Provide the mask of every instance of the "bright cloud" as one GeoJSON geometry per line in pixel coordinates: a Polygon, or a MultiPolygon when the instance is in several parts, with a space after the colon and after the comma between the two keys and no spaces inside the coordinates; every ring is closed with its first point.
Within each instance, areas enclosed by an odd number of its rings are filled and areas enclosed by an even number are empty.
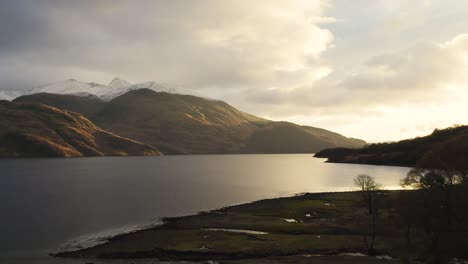
{"type": "Polygon", "coordinates": [[[138,81],[153,80],[178,84],[195,90],[212,87],[219,89],[236,89],[246,87],[275,87],[282,89],[312,81],[322,76],[328,67],[320,59],[321,54],[326,51],[333,39],[332,32],[319,26],[327,6],[326,2],[317,0],[299,1],[278,0],[272,1],[260,0],[247,3],[232,1],[143,1],[82,1],[78,4],[39,4],[34,1],[21,1],[29,4],[12,4],[0,14],[5,20],[0,24],[11,38],[5,39],[0,51],[9,61],[27,69],[19,76],[9,76],[23,86],[24,74],[31,74],[26,79],[32,84],[67,71],[76,78],[80,78],[83,72],[97,72],[102,76],[95,81],[104,81],[115,75],[138,81]],[[37,5],[44,14],[26,17],[22,22],[20,17],[35,13],[37,5]],[[14,29],[13,21],[23,25],[21,31],[14,29]],[[41,72],[40,76],[44,76],[44,71],[48,71],[44,78],[38,78],[36,72],[41,72]],[[7,12],[15,15],[2,16],[7,12]]]}

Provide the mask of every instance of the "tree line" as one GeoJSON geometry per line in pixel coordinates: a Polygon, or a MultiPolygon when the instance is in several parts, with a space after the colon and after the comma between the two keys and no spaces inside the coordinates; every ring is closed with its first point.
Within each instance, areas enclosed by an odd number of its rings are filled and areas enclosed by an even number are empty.
{"type": "MultiPolygon", "coordinates": [[[[398,214],[398,224],[402,227],[402,231],[407,250],[407,256],[403,259],[410,264],[410,256],[423,255],[429,263],[446,263],[454,258],[468,258],[468,156],[464,154],[468,148],[465,142],[456,141],[451,144],[437,147],[430,153],[421,158],[417,165],[401,181],[401,185],[412,190],[401,190],[392,207],[398,214]],[[421,237],[427,238],[421,243],[421,237]]],[[[359,175],[354,179],[354,183],[361,191],[362,202],[366,207],[369,221],[369,230],[365,240],[366,246],[369,254],[373,255],[376,251],[374,247],[376,236],[376,227],[379,223],[377,215],[382,206],[382,201],[379,195],[380,186],[373,177],[366,175],[359,175]]]]}

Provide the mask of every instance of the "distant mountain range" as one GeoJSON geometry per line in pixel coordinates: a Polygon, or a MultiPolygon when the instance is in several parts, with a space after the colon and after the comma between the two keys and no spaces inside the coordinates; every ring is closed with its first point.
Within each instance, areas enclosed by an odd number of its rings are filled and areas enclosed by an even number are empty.
{"type": "Polygon", "coordinates": [[[35,88],[26,95],[16,98],[13,102],[20,103],[49,105],[58,109],[79,113],[101,128],[114,134],[135,140],[151,146],[165,154],[207,154],[250,153],[313,153],[325,148],[338,147],[361,147],[366,143],[358,139],[348,138],[336,133],[322,129],[285,122],[277,122],[257,117],[241,111],[222,101],[166,92],[170,86],[158,84],[154,82],[132,85],[125,81],[116,78],[106,86],[89,83],[82,83],[75,80],[71,80],[35,88]]]}
{"type": "Polygon", "coordinates": [[[155,148],[127,138],[121,137],[101,129],[79,114],[44,105],[14,103],[6,101],[0,101],[0,157],[71,157],[94,156],[115,156],[138,155],[160,155],[161,153],[155,148]]]}
{"type": "Polygon", "coordinates": [[[465,170],[468,169],[468,126],[455,126],[446,129],[436,130],[431,134],[427,136],[404,140],[398,142],[371,144],[361,148],[335,148],[325,149],[315,154],[316,157],[327,158],[329,162],[383,165],[408,166],[417,166],[443,168],[453,169],[456,168],[465,170]]]}
{"type": "Polygon", "coordinates": [[[31,89],[22,91],[0,90],[0,99],[11,100],[19,96],[41,93],[70,94],[85,97],[97,97],[105,101],[109,101],[129,91],[145,88],[157,91],[172,91],[176,88],[163,83],[159,83],[152,81],[135,84],[132,84],[116,77],[107,85],[96,83],[87,83],[78,81],[74,79],[70,79],[50,84],[43,85],[31,88],[31,89]]]}

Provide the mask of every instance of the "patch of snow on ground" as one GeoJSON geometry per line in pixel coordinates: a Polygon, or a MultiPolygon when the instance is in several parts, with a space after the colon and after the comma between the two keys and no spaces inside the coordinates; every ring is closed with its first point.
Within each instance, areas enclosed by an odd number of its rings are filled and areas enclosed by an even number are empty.
{"type": "Polygon", "coordinates": [[[269,233],[265,232],[252,230],[232,229],[213,228],[212,228],[211,228],[202,229],[202,230],[211,231],[222,231],[227,232],[240,233],[256,235],[265,235],[269,233]]]}
{"type": "Polygon", "coordinates": [[[368,255],[361,253],[342,253],[338,255],[342,256],[346,256],[361,257],[365,257],[368,255]]]}
{"type": "Polygon", "coordinates": [[[392,257],[391,257],[387,255],[383,255],[379,256],[376,256],[377,259],[384,260],[392,260],[392,257]]]}

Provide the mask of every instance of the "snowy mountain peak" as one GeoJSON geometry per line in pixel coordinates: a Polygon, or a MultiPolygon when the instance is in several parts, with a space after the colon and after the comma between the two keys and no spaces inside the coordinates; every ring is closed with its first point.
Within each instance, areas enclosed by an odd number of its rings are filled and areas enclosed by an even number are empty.
{"type": "Polygon", "coordinates": [[[10,101],[16,98],[17,97],[22,95],[22,91],[8,90],[4,90],[0,89],[0,100],[6,100],[10,101]]]}
{"type": "Polygon", "coordinates": [[[113,77],[115,78],[107,85],[110,87],[128,87],[132,85],[132,84],[128,82],[117,77],[113,77]]]}
{"type": "Polygon", "coordinates": [[[69,79],[55,83],[39,86],[31,89],[27,94],[39,93],[43,92],[47,93],[68,94],[87,93],[91,94],[95,94],[97,90],[101,89],[105,86],[97,84],[91,84],[80,82],[74,79],[69,79]]]}
{"type": "Polygon", "coordinates": [[[105,85],[93,82],[87,83],[78,81],[72,78],[58,82],[39,86],[33,88],[28,91],[22,91],[13,92],[0,90],[0,99],[12,99],[18,96],[39,93],[71,94],[84,97],[87,96],[96,96],[105,101],[109,101],[132,90],[144,89],[145,88],[157,91],[174,92],[176,89],[172,86],[162,83],[158,83],[153,81],[134,84],[128,82],[117,77],[116,77],[107,85],[105,85]]]}

